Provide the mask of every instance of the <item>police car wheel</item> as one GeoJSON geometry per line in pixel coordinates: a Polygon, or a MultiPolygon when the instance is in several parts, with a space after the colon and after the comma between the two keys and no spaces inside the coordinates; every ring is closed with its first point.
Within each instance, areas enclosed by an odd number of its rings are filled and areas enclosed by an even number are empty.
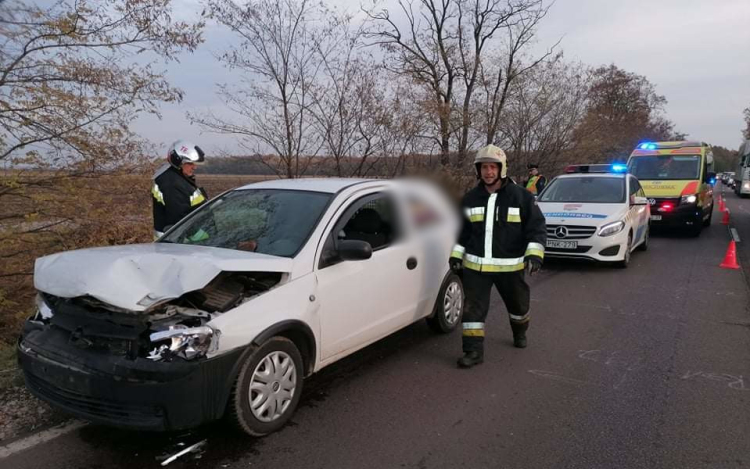
{"type": "Polygon", "coordinates": [[[295,411],[300,398],[303,382],[303,366],[302,357],[298,349],[292,341],[284,337],[273,337],[260,346],[248,352],[241,365],[239,374],[232,391],[228,404],[228,416],[239,429],[252,436],[263,436],[278,430],[283,427],[295,411]]]}
{"type": "Polygon", "coordinates": [[[616,263],[617,267],[622,268],[627,268],[630,263],[631,254],[633,239],[632,233],[629,233],[626,247],[623,260],[616,263]]]}
{"type": "Polygon", "coordinates": [[[703,222],[703,226],[705,227],[709,227],[711,225],[713,213],[713,205],[712,208],[709,214],[709,217],[703,222]]]}
{"type": "Polygon", "coordinates": [[[448,275],[441,288],[436,302],[434,314],[426,319],[429,326],[435,331],[439,333],[448,333],[452,331],[460,324],[464,307],[464,294],[462,282],[459,276],[455,272],[448,275]]]}
{"type": "Polygon", "coordinates": [[[637,249],[641,251],[647,251],[650,237],[650,226],[647,226],[646,229],[643,242],[639,245],[637,249]]]}

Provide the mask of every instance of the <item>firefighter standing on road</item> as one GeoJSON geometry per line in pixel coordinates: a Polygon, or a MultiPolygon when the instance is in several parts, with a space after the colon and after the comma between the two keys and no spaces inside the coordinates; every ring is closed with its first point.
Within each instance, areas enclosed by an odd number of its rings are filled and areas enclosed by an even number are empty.
{"type": "Polygon", "coordinates": [[[546,229],[544,217],[530,192],[512,182],[507,176],[507,159],[503,150],[493,145],[488,145],[477,152],[475,163],[479,185],[464,196],[462,203],[465,218],[458,242],[451,255],[450,264],[452,270],[457,271],[463,269],[463,280],[466,298],[466,308],[463,318],[463,357],[458,360],[458,366],[467,368],[483,362],[484,353],[485,321],[489,309],[491,288],[495,286],[502,298],[509,313],[515,347],[526,348],[526,331],[529,325],[530,290],[525,280],[525,270],[531,276],[541,268],[546,240],[546,229]]]}
{"type": "Polygon", "coordinates": [[[171,145],[167,157],[168,163],[157,170],[153,177],[152,193],[153,201],[154,235],[155,240],[161,236],[167,227],[173,225],[204,203],[208,200],[205,191],[196,184],[194,173],[196,165],[203,163],[205,158],[204,152],[197,146],[185,140],[178,140],[171,145]]]}
{"type": "Polygon", "coordinates": [[[530,192],[534,195],[536,195],[541,192],[544,188],[546,184],[546,178],[540,174],[538,169],[538,165],[534,164],[528,164],[529,178],[525,182],[524,187],[530,192]]]}

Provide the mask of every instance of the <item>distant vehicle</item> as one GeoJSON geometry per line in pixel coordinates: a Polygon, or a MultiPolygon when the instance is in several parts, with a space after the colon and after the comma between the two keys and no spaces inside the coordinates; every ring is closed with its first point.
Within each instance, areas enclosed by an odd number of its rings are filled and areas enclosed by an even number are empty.
{"type": "Polygon", "coordinates": [[[750,140],[746,140],[739,148],[739,158],[738,167],[736,173],[733,177],[735,183],[734,190],[738,196],[743,197],[750,195],[750,140]]]}
{"type": "Polygon", "coordinates": [[[639,179],[651,206],[651,220],[655,226],[669,226],[686,228],[689,234],[696,236],[700,235],[702,228],[711,224],[713,210],[713,185],[716,175],[713,171],[714,158],[710,146],[705,143],[692,141],[679,141],[677,142],[648,142],[640,144],[631,154],[628,163],[629,172],[639,179]]]}
{"type": "Polygon", "coordinates": [[[649,241],[650,207],[644,191],[636,177],[626,174],[626,165],[580,165],[566,167],[566,174],[554,178],[538,197],[537,202],[546,219],[547,235],[546,255],[552,257],[582,258],[611,263],[625,268],[629,265],[632,251],[637,248],[647,250],[649,241]]]}
{"type": "Polygon", "coordinates": [[[436,332],[450,332],[460,324],[463,308],[463,290],[460,278],[449,270],[448,260],[458,232],[459,218],[453,205],[435,188],[422,182],[336,179],[295,179],[257,183],[229,191],[196,210],[153,243],[69,251],[37,259],[34,278],[38,294],[36,315],[26,321],[18,346],[18,359],[32,394],[80,418],[113,426],[146,430],[186,429],[227,415],[247,434],[262,435],[278,430],[289,420],[299,401],[305,377],[424,317],[436,332]]]}
{"type": "Polygon", "coordinates": [[[722,174],[722,182],[724,185],[728,185],[729,184],[729,180],[733,178],[735,174],[734,172],[726,172],[722,174]]]}

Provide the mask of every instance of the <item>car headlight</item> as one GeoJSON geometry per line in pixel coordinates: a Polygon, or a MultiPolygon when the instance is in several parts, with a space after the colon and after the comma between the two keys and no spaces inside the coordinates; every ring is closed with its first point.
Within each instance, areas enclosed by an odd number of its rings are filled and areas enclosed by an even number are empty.
{"type": "Polygon", "coordinates": [[[34,319],[38,321],[49,320],[53,316],[53,312],[45,300],[41,293],[37,293],[35,300],[36,308],[36,313],[34,319]]]}
{"type": "Polygon", "coordinates": [[[603,226],[599,229],[598,236],[604,237],[613,235],[623,230],[626,224],[622,221],[616,221],[618,222],[611,223],[603,226]]]}
{"type": "Polygon", "coordinates": [[[692,204],[696,203],[697,199],[696,195],[685,195],[681,197],[680,203],[683,204],[692,204]]]}
{"type": "Polygon", "coordinates": [[[186,327],[172,326],[169,330],[161,331],[150,334],[149,339],[156,347],[149,354],[147,358],[156,361],[166,360],[172,357],[177,356],[189,360],[205,356],[209,353],[218,349],[219,331],[209,326],[194,327],[190,328],[186,327]]]}

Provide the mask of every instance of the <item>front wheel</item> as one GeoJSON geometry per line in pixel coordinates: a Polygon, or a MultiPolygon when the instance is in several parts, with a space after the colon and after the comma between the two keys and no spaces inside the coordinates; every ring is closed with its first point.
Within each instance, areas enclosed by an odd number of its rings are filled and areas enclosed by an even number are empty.
{"type": "Polygon", "coordinates": [[[631,231],[628,236],[627,244],[625,248],[625,252],[623,260],[616,263],[617,267],[624,269],[628,267],[630,263],[633,240],[633,236],[631,231]]]}
{"type": "Polygon", "coordinates": [[[454,273],[450,273],[444,282],[439,292],[434,314],[426,319],[429,326],[438,333],[448,333],[454,330],[461,320],[463,311],[464,299],[463,285],[461,280],[458,275],[454,273]]]}
{"type": "Polygon", "coordinates": [[[708,218],[704,221],[703,222],[703,227],[708,227],[711,225],[713,212],[713,204],[709,213],[709,214],[708,218]]]}
{"type": "Polygon", "coordinates": [[[230,415],[236,425],[247,434],[254,436],[263,436],[278,430],[290,419],[299,401],[303,383],[303,364],[301,354],[293,342],[283,337],[273,337],[252,352],[243,362],[229,402],[230,415]]]}
{"type": "Polygon", "coordinates": [[[644,238],[642,242],[638,247],[637,249],[641,251],[647,251],[648,249],[649,242],[650,236],[650,225],[647,225],[645,233],[644,238]]]}

